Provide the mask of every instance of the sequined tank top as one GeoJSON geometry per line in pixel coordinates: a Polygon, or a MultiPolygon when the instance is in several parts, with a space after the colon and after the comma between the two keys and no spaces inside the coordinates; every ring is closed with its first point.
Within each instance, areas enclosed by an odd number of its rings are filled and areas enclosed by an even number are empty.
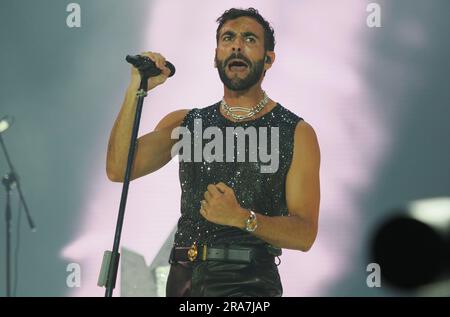
{"type": "MultiPolygon", "coordinates": [[[[220,102],[202,109],[196,108],[190,110],[181,123],[181,127],[191,134],[190,141],[192,149],[190,155],[191,160],[179,160],[179,175],[181,187],[181,216],[178,223],[174,242],[175,246],[183,247],[190,246],[195,242],[199,245],[220,246],[232,244],[247,245],[253,246],[267,244],[247,231],[233,227],[214,224],[204,219],[200,213],[200,204],[208,185],[222,182],[233,188],[238,202],[243,207],[268,216],[287,216],[288,212],[285,193],[285,181],[292,160],[294,143],[294,134],[297,123],[302,119],[278,103],[271,111],[256,119],[243,122],[233,122],[220,113],[220,102]],[[222,160],[218,159],[213,160],[205,158],[203,154],[200,160],[195,158],[195,141],[204,148],[214,138],[205,136],[205,128],[216,127],[222,132],[223,139],[234,140],[234,153],[230,154],[230,143],[223,142],[222,160]],[[239,131],[238,127],[245,131],[250,127],[255,130],[258,141],[257,148],[251,146],[250,137],[245,140],[245,160],[239,160],[238,136],[229,130],[239,131]],[[277,159],[271,159],[272,167],[262,173],[263,168],[270,165],[268,158],[259,152],[266,144],[266,152],[278,156],[278,165],[274,164],[277,159]],[[257,157],[256,161],[250,159],[249,152],[257,157]],[[278,135],[278,150],[274,146],[277,142],[273,137],[278,135]]],[[[221,153],[213,151],[216,156],[221,153]]],[[[185,149],[179,152],[186,154],[185,149]]]]}

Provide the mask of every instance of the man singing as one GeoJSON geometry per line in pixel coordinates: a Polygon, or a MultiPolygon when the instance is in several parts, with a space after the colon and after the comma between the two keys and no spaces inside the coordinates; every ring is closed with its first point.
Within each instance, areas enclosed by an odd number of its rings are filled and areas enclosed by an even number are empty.
{"type": "MultiPolygon", "coordinates": [[[[217,20],[219,24],[216,34],[215,66],[224,85],[224,94],[221,101],[208,107],[174,111],[165,116],[151,132],[139,138],[130,179],[135,179],[153,172],[167,164],[175,154],[180,154],[181,212],[170,258],[171,267],[166,290],[167,296],[282,296],[282,287],[277,267],[282,248],[309,251],[317,236],[320,198],[319,168],[320,164],[320,150],[314,129],[301,118],[270,98],[261,87],[264,77],[275,61],[275,41],[273,27],[254,9],[233,9],[224,12],[217,20]]],[[[139,72],[133,68],[131,81],[121,109],[110,135],[107,159],[107,175],[112,182],[123,182],[136,105],[136,94],[140,80],[139,72]]],[[[170,73],[163,56],[152,51],[140,54],[150,58],[163,73],[148,80],[148,91],[164,83],[170,73]]]]}

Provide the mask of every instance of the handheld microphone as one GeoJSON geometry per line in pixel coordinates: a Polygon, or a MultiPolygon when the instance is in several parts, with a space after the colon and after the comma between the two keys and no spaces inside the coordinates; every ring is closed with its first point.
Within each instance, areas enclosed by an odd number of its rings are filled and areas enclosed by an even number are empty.
{"type": "MultiPolygon", "coordinates": [[[[133,55],[127,55],[126,57],[126,61],[131,64],[135,67],[143,74],[148,77],[152,77],[160,75],[162,71],[158,68],[157,68],[155,64],[151,59],[146,56],[137,55],[131,56],[133,55]]],[[[173,64],[167,61],[166,61],[165,65],[170,71],[169,77],[172,77],[175,73],[175,68],[173,64]]]]}

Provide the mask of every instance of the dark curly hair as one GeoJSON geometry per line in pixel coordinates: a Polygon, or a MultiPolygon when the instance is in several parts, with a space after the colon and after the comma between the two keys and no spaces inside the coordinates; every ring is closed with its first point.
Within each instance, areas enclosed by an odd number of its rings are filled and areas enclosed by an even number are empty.
{"type": "Polygon", "coordinates": [[[269,22],[264,19],[259,13],[257,9],[252,8],[244,9],[231,8],[231,9],[225,11],[216,21],[219,25],[216,32],[216,38],[217,44],[219,41],[219,36],[220,30],[225,23],[231,20],[236,19],[240,17],[248,17],[252,18],[258,22],[262,26],[264,30],[264,45],[266,51],[274,51],[275,45],[275,40],[274,31],[269,22]]]}

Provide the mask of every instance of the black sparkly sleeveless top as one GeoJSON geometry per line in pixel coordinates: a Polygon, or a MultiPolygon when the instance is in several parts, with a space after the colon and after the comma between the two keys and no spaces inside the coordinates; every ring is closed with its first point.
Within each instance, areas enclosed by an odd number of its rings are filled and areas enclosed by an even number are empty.
{"type": "MultiPolygon", "coordinates": [[[[208,185],[223,182],[233,189],[239,203],[243,207],[268,216],[287,216],[288,212],[285,193],[285,181],[292,160],[294,143],[294,134],[297,123],[302,119],[278,103],[271,111],[256,119],[242,122],[233,122],[220,113],[220,102],[201,109],[195,108],[189,111],[180,126],[186,127],[191,134],[191,158],[190,162],[180,160],[179,167],[179,175],[181,186],[181,216],[179,220],[174,242],[175,246],[184,247],[190,246],[195,242],[199,245],[206,244],[210,246],[225,246],[230,244],[249,245],[262,245],[267,243],[244,230],[233,227],[214,224],[203,218],[200,213],[200,201],[204,199],[204,194],[208,185]],[[247,137],[245,144],[245,160],[239,160],[237,135],[231,134],[231,139],[235,142],[233,162],[227,156],[225,144],[228,129],[255,127],[256,131],[267,130],[267,137],[262,137],[257,133],[259,151],[261,139],[266,142],[267,153],[270,153],[272,141],[271,137],[273,133],[278,133],[279,137],[277,156],[279,161],[277,168],[263,173],[262,169],[270,164],[266,155],[263,160],[257,150],[257,160],[249,160],[249,149],[254,152],[247,137]],[[194,154],[195,130],[204,132],[209,127],[217,127],[223,132],[223,159],[211,161],[201,156],[201,160],[195,159],[194,154]]],[[[202,134],[197,139],[202,138],[202,147],[212,140],[211,135],[208,139],[202,134]]]]}

